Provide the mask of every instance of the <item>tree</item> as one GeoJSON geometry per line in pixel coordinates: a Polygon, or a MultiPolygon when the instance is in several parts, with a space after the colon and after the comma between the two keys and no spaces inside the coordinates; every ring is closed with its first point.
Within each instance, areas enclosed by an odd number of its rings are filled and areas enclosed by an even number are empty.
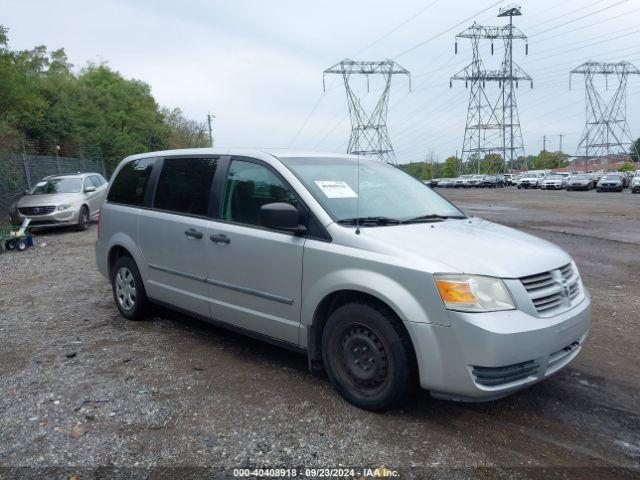
{"type": "Polygon", "coordinates": [[[634,171],[636,168],[635,164],[631,162],[625,162],[617,169],[620,171],[625,172],[630,171],[634,171]]]}
{"type": "Polygon", "coordinates": [[[457,177],[458,171],[457,173],[459,160],[456,156],[449,156],[445,161],[443,165],[442,164],[441,174],[443,178],[450,178],[457,177]]]}
{"type": "Polygon", "coordinates": [[[631,144],[630,151],[631,160],[634,162],[640,162],[640,138],[638,138],[631,144]]]}
{"type": "Polygon", "coordinates": [[[535,169],[551,169],[564,167],[568,165],[568,160],[569,156],[561,152],[549,152],[543,149],[538,155],[533,158],[533,163],[532,167],[535,169]]]}
{"type": "Polygon", "coordinates": [[[206,147],[210,146],[210,140],[208,134],[208,130],[205,122],[199,122],[186,118],[180,108],[169,109],[164,107],[161,111],[164,118],[164,122],[169,128],[169,134],[167,140],[167,148],[173,149],[182,148],[191,148],[206,147]]]}
{"type": "Polygon", "coordinates": [[[90,64],[76,73],[63,48],[49,52],[45,46],[37,46],[31,50],[13,51],[8,46],[7,28],[0,26],[0,151],[16,151],[24,145],[31,154],[52,155],[59,151],[61,155],[104,159],[108,167],[113,167],[124,157],[135,153],[170,148],[197,147],[209,145],[204,124],[190,120],[178,109],[161,109],[152,95],[150,86],[144,82],[125,78],[105,64],[90,64]]]}

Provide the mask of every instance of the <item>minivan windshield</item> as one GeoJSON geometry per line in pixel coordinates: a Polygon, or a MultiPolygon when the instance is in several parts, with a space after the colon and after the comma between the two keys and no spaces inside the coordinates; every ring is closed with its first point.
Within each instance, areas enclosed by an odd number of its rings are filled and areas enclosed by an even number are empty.
{"type": "Polygon", "coordinates": [[[78,178],[54,178],[40,182],[34,186],[32,190],[27,194],[32,195],[52,194],[67,193],[80,193],[82,190],[82,179],[78,178]]]}
{"type": "Polygon", "coordinates": [[[449,202],[418,180],[396,167],[380,161],[360,158],[358,175],[358,160],[354,158],[285,158],[280,159],[300,180],[336,222],[344,224],[353,224],[357,218],[364,224],[388,225],[426,221],[436,221],[446,218],[465,218],[464,214],[449,202]]]}

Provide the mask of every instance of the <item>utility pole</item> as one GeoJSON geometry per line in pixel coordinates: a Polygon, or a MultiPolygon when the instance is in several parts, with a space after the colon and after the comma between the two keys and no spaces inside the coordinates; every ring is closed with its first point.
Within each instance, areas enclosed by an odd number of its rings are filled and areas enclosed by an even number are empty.
{"type": "Polygon", "coordinates": [[[215,115],[211,115],[210,112],[207,114],[208,130],[209,137],[210,143],[210,147],[213,148],[214,144],[214,140],[212,134],[212,118],[215,118],[215,115]]]}
{"type": "MultiPolygon", "coordinates": [[[[471,41],[473,56],[471,63],[450,78],[450,88],[455,80],[463,80],[466,88],[470,85],[470,95],[461,160],[469,165],[471,171],[477,170],[476,165],[487,155],[498,152],[502,157],[508,170],[527,169],[526,160],[518,160],[524,157],[524,149],[514,89],[518,87],[518,80],[528,81],[533,88],[532,78],[513,61],[513,40],[522,40],[526,42],[527,38],[513,23],[513,16],[522,16],[520,6],[510,6],[499,10],[498,17],[509,17],[509,24],[501,26],[483,26],[476,23],[456,36],[455,54],[458,50],[458,39],[466,38],[471,41]],[[505,48],[504,55],[499,69],[489,70],[485,68],[480,52],[480,40],[491,40],[491,54],[494,50],[493,45],[494,40],[502,40],[505,48]],[[491,99],[486,88],[487,82],[497,82],[500,89],[498,100],[491,99]]],[[[489,165],[489,171],[496,169],[496,165],[489,165]]],[[[525,44],[525,54],[528,54],[528,44],[525,44]]]]}
{"type": "Polygon", "coordinates": [[[60,146],[56,144],[55,147],[55,152],[57,171],[57,172],[59,176],[62,172],[61,171],[61,166],[60,162],[59,155],[60,146]]]}
{"type": "Polygon", "coordinates": [[[547,151],[547,138],[551,136],[551,137],[555,137],[557,136],[559,140],[559,147],[558,151],[562,153],[562,148],[563,138],[566,134],[558,134],[554,135],[543,135],[543,151],[547,151]]]}
{"type": "Polygon", "coordinates": [[[391,83],[393,75],[406,75],[409,79],[409,90],[411,89],[410,72],[392,60],[376,61],[356,61],[349,59],[345,59],[323,72],[323,89],[325,76],[329,74],[340,74],[343,78],[351,123],[351,134],[347,150],[350,154],[376,156],[379,160],[395,164],[396,160],[386,124],[391,83]],[[384,87],[372,111],[366,112],[359,98],[353,89],[351,75],[362,75],[366,77],[367,91],[369,91],[369,76],[378,75],[382,77],[384,82],[384,87]]]}

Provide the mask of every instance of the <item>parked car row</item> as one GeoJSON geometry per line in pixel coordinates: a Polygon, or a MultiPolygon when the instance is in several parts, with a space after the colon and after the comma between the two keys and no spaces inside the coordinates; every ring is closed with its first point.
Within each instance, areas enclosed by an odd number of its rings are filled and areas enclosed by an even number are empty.
{"type": "Polygon", "coordinates": [[[481,174],[477,175],[465,175],[455,178],[432,179],[424,181],[425,184],[431,187],[454,188],[503,188],[508,184],[504,175],[486,175],[481,174]]]}
{"type": "Polygon", "coordinates": [[[553,172],[545,170],[538,170],[523,173],[518,175],[512,174],[484,175],[463,175],[459,177],[427,180],[424,183],[433,188],[494,188],[515,185],[519,189],[537,188],[543,190],[596,190],[597,192],[612,191],[622,192],[625,188],[630,188],[632,193],[640,193],[640,169],[634,173],[628,172],[553,172]]]}

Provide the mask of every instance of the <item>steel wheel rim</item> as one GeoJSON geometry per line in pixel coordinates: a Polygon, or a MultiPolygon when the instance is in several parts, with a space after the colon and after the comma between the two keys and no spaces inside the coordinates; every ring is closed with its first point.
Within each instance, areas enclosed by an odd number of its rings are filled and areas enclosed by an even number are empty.
{"type": "Polygon", "coordinates": [[[137,295],[135,281],[131,270],[126,267],[121,267],[116,274],[115,279],[115,291],[117,300],[120,307],[127,311],[132,310],[135,306],[137,295]]]}
{"type": "Polygon", "coordinates": [[[360,395],[365,396],[372,396],[377,394],[385,388],[390,379],[391,364],[392,360],[388,353],[388,348],[377,333],[369,327],[360,323],[351,323],[344,326],[337,335],[333,346],[334,362],[336,373],[341,379],[360,395]]]}

